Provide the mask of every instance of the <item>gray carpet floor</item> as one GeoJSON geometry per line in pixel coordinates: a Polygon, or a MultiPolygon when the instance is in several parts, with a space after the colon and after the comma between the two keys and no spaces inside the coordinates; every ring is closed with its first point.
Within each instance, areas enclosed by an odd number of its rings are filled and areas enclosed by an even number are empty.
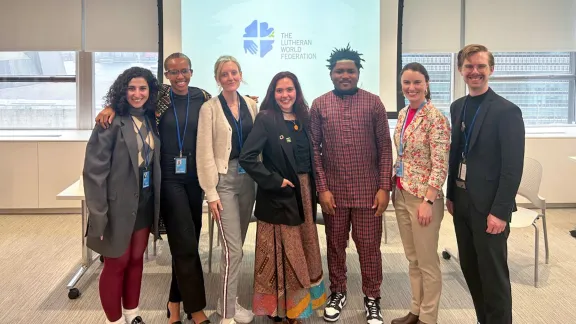
{"type": "MultiPolygon", "coordinates": [[[[102,267],[97,260],[78,284],[83,296],[75,300],[68,299],[66,285],[78,267],[81,256],[81,220],[79,215],[1,215],[0,223],[0,323],[105,323],[98,295],[98,277],[102,267]]],[[[548,230],[550,245],[550,264],[544,264],[543,239],[541,235],[540,288],[533,287],[534,263],[534,232],[532,228],[513,230],[509,240],[509,260],[513,292],[514,323],[576,323],[576,240],[567,233],[576,226],[576,209],[553,209],[548,212],[548,230]]],[[[393,212],[387,212],[388,244],[382,243],[384,280],[381,288],[383,316],[387,324],[392,319],[405,314],[410,301],[410,294],[406,261],[393,212]]],[[[140,306],[143,317],[148,324],[166,323],[165,308],[170,280],[170,255],[166,240],[158,242],[158,254],[146,260],[140,306]]],[[[438,323],[475,323],[474,309],[458,264],[453,260],[442,260],[443,290],[438,323]]],[[[339,323],[365,323],[358,258],[354,245],[351,241],[347,256],[349,301],[339,323]]],[[[215,314],[219,277],[220,248],[215,246],[212,273],[207,273],[208,243],[207,218],[202,231],[200,250],[204,266],[208,305],[206,311],[213,323],[219,323],[220,318],[215,314]]],[[[246,244],[239,290],[240,303],[249,307],[251,303],[253,259],[255,224],[251,224],[246,244]]],[[[443,247],[456,248],[451,216],[447,214],[442,223],[439,254],[443,247]]],[[[323,226],[318,227],[326,272],[325,239],[323,226]]],[[[316,317],[309,319],[306,323],[323,323],[319,311],[316,317]]],[[[271,323],[267,318],[256,318],[253,323],[271,323]]]]}

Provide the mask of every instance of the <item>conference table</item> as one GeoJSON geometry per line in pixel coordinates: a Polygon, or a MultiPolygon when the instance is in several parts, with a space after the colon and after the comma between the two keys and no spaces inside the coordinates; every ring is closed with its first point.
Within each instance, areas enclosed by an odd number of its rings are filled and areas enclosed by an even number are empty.
{"type": "MultiPolygon", "coordinates": [[[[80,280],[94,262],[97,259],[93,257],[93,251],[86,246],[86,238],[85,234],[87,229],[88,217],[88,210],[85,200],[82,176],[80,176],[78,180],[65,189],[56,196],[57,200],[76,200],[81,202],[81,231],[82,253],[81,264],[69,282],[66,287],[69,291],[68,296],[71,299],[77,299],[81,294],[79,290],[76,286],[80,280]]],[[[153,246],[153,255],[157,256],[157,245],[155,240],[153,246]]],[[[149,259],[148,246],[145,251],[145,260],[149,259]]],[[[103,257],[99,256],[100,261],[103,261],[103,257]]]]}
{"type": "Polygon", "coordinates": [[[87,227],[87,222],[88,212],[85,200],[82,176],[76,181],[57,195],[57,200],[79,200],[81,203],[81,209],[82,225],[81,229],[82,247],[82,257],[80,266],[67,285],[67,289],[69,290],[68,297],[71,299],[75,299],[80,296],[80,292],[76,286],[82,277],[94,262],[92,251],[86,245],[85,231],[87,227]]]}

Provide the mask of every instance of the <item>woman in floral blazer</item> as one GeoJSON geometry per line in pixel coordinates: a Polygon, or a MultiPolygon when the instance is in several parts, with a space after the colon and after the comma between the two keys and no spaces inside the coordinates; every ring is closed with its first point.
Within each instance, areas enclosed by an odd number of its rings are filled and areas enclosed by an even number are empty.
{"type": "Polygon", "coordinates": [[[444,214],[444,205],[442,188],[447,176],[451,132],[448,120],[430,101],[429,76],[425,68],[419,63],[410,63],[403,68],[401,75],[402,91],[411,104],[400,111],[394,137],[397,153],[397,157],[394,167],[394,181],[396,185],[392,197],[400,233],[406,256],[409,261],[409,274],[412,292],[412,300],[409,313],[404,317],[393,320],[392,324],[436,324],[442,285],[442,278],[439,259],[437,251],[440,225],[444,214]]]}

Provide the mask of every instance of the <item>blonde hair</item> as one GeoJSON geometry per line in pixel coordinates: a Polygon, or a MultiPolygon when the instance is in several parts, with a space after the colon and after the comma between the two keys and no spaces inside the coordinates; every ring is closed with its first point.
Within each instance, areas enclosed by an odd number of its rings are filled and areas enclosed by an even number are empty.
{"type": "Polygon", "coordinates": [[[232,56],[228,55],[223,55],[218,58],[214,66],[214,75],[217,81],[218,85],[219,86],[220,86],[220,82],[218,81],[222,70],[223,65],[228,62],[232,62],[237,65],[238,69],[239,72],[242,73],[242,70],[240,64],[236,58],[232,56]]]}
{"type": "Polygon", "coordinates": [[[494,67],[495,63],[493,54],[490,52],[486,46],[478,44],[470,44],[461,49],[458,54],[457,58],[458,68],[461,69],[465,60],[476,53],[485,52],[488,54],[489,64],[490,67],[494,67]]]}

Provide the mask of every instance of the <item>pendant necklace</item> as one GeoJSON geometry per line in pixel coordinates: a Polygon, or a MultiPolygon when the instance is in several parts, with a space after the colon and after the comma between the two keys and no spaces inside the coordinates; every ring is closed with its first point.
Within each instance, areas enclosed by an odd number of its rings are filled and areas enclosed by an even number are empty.
{"type": "MultiPolygon", "coordinates": [[[[299,130],[299,126],[297,125],[296,120],[287,120],[293,123],[293,128],[296,132],[297,131],[299,130]]],[[[282,111],[283,114],[288,115],[292,115],[295,113],[291,112],[286,112],[282,111]]]]}
{"type": "Polygon", "coordinates": [[[299,126],[297,125],[296,120],[289,120],[293,123],[293,127],[295,131],[298,131],[299,130],[299,126]]]}

